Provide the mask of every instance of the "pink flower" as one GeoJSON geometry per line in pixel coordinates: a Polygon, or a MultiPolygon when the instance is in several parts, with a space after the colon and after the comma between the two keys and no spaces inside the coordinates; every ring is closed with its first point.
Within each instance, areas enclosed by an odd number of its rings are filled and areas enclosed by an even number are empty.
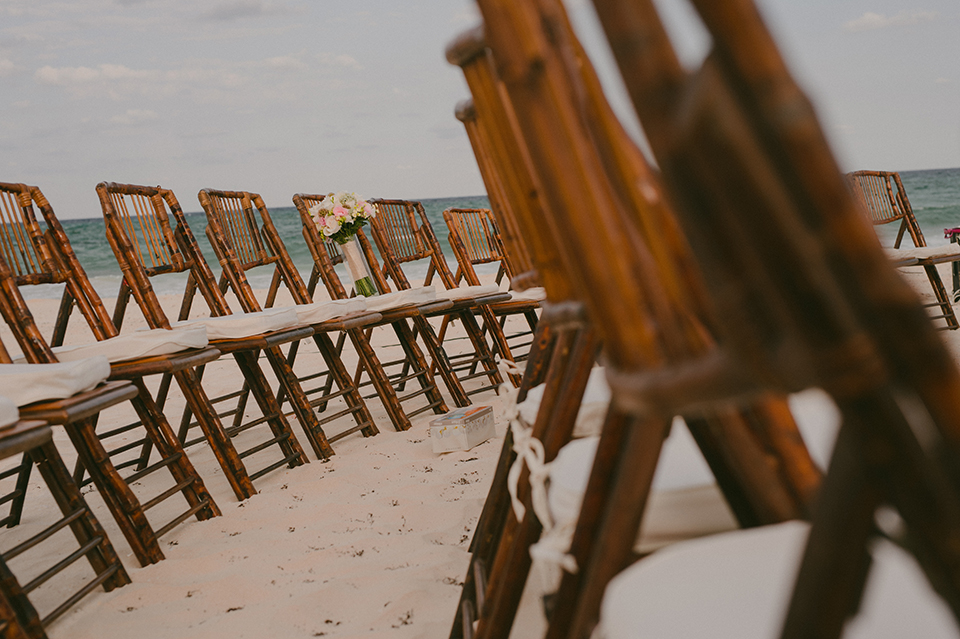
{"type": "Polygon", "coordinates": [[[335,206],[332,211],[332,215],[338,220],[342,220],[348,217],[348,210],[341,206],[335,206]]]}

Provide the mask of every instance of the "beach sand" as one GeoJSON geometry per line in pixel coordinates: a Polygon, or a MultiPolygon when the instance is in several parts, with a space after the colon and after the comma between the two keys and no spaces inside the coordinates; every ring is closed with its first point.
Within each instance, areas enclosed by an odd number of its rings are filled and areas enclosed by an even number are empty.
{"type": "MultiPolygon", "coordinates": [[[[495,407],[497,437],[467,451],[435,455],[427,432],[432,413],[415,417],[410,431],[395,433],[378,399],[367,401],[381,432],[373,438],[352,435],[334,444],[336,455],[326,463],[313,458],[306,466],[272,472],[255,482],[260,494],[238,503],[205,443],[188,448],[188,453],[224,514],[205,522],[189,520],[160,539],[166,560],[141,569],[95,490],[83,489],[129,572],[133,583],[110,593],[94,591],[47,629],[51,639],[187,638],[350,637],[444,637],[449,633],[468,560],[467,551],[506,430],[503,398],[486,391],[473,401],[495,407]]],[[[34,472],[22,526],[2,533],[4,549],[49,520],[53,505],[34,472]]],[[[90,571],[82,561],[50,586],[45,585],[32,598],[41,612],[90,571]]],[[[210,365],[204,378],[208,394],[237,385],[241,376],[230,361],[210,365]]],[[[535,601],[527,603],[513,637],[536,636],[540,619],[535,601]]],[[[29,302],[45,335],[50,333],[58,303],[51,299],[29,302]]],[[[377,329],[373,341],[383,360],[394,339],[392,331],[377,329]]],[[[62,429],[55,429],[57,445],[71,469],[76,456],[62,429]]],[[[84,323],[75,316],[66,343],[90,341],[84,323]]],[[[23,582],[35,569],[34,559],[20,558],[10,566],[23,582]]],[[[124,422],[130,411],[120,410],[103,415],[101,429],[124,422]]],[[[929,287],[921,272],[904,273],[925,298],[929,287]]],[[[320,358],[312,344],[305,348],[297,363],[305,367],[320,358]]],[[[941,333],[954,353],[960,352],[960,331],[941,333]]],[[[144,325],[134,304],[125,331],[144,325]]],[[[357,360],[348,346],[345,361],[352,367],[357,360]]],[[[180,409],[167,411],[176,429],[180,409]]],[[[158,526],[167,520],[151,511],[149,516],[158,526]]],[[[175,308],[176,299],[164,297],[166,308],[175,308]]],[[[944,281],[949,288],[949,270],[944,267],[944,281]]]]}

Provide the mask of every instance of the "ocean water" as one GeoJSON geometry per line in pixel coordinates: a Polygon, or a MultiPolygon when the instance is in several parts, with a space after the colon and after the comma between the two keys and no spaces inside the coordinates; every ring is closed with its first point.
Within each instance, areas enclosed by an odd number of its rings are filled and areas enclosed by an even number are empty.
{"type": "MultiPolygon", "coordinates": [[[[932,246],[947,244],[942,231],[946,228],[960,227],[960,168],[901,172],[901,178],[928,245],[932,246]]],[[[106,242],[103,221],[98,219],[64,220],[63,225],[79,258],[101,297],[115,297],[121,280],[119,268],[106,242]]],[[[299,216],[293,207],[271,209],[271,214],[294,261],[304,278],[308,277],[312,267],[312,261],[301,234],[299,216]]],[[[455,271],[456,260],[447,240],[447,231],[441,212],[446,208],[455,207],[468,208],[489,207],[487,196],[476,196],[422,200],[427,215],[443,247],[448,262],[455,271]]],[[[203,232],[206,222],[203,212],[188,214],[188,220],[212,269],[219,275],[219,266],[203,232]]],[[[153,284],[158,293],[182,293],[186,276],[176,274],[154,278],[153,284]]],[[[24,294],[31,297],[60,297],[62,289],[60,285],[24,287],[24,294]]],[[[875,227],[882,244],[892,247],[897,231],[896,224],[875,227]]],[[[269,285],[270,269],[263,268],[248,275],[254,286],[264,288],[269,285]]],[[[423,275],[421,271],[408,273],[412,278],[423,275]]]]}
{"type": "MultiPolygon", "coordinates": [[[[960,227],[960,168],[905,171],[900,173],[902,183],[928,246],[946,245],[950,241],[944,237],[944,229],[960,227]]],[[[883,245],[892,247],[900,224],[892,223],[886,225],[875,227],[883,245]]],[[[900,245],[911,246],[911,240],[906,234],[900,245]]]]}
{"type": "MultiPolygon", "coordinates": [[[[61,220],[73,248],[98,293],[103,298],[116,297],[122,277],[114,255],[107,243],[103,218],[61,220]]],[[[305,280],[309,277],[313,264],[302,234],[299,214],[294,207],[270,208],[270,214],[295,264],[305,280]]],[[[489,208],[489,199],[485,195],[421,200],[428,218],[443,248],[447,261],[455,271],[456,259],[447,240],[447,228],[441,213],[447,208],[489,208]]],[[[220,268],[205,234],[206,218],[202,211],[187,214],[188,222],[211,269],[219,276],[220,268]]],[[[151,282],[158,294],[181,294],[185,288],[186,274],[169,274],[152,278],[151,282]]],[[[41,285],[22,288],[22,292],[26,298],[60,298],[64,285],[41,285]]],[[[248,273],[248,279],[255,288],[268,288],[273,269],[264,267],[248,273]]],[[[412,280],[425,273],[426,263],[422,265],[414,264],[414,271],[404,270],[412,280]]],[[[340,264],[341,276],[346,277],[345,266],[340,264]]]]}

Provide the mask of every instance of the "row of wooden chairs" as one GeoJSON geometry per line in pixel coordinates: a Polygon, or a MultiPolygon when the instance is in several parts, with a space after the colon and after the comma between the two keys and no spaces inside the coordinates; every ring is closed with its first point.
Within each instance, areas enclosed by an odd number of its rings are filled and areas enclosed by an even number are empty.
{"type": "MultiPolygon", "coordinates": [[[[465,295],[412,306],[381,299],[382,311],[343,312],[338,309],[357,308],[333,270],[332,245],[310,241],[315,230],[303,205],[310,196],[294,198],[305,218],[304,231],[316,262],[309,287],[301,280],[259,195],[243,192],[203,191],[200,198],[208,219],[207,232],[224,272],[219,282],[214,277],[172,192],[161,188],[102,183],[98,188],[109,240],[124,275],[112,318],[81,267],[58,219],[38,188],[15,184],[0,184],[4,216],[0,252],[0,282],[6,295],[3,314],[28,362],[55,362],[57,357],[37,328],[18,288],[29,284],[65,283],[65,292],[50,343],[58,347],[64,340],[72,311],[76,306],[101,345],[116,345],[131,295],[137,302],[150,328],[164,331],[190,324],[191,306],[198,288],[213,318],[227,320],[233,317],[226,293],[233,292],[243,312],[237,319],[255,318],[262,307],[244,273],[257,266],[272,266],[275,274],[262,306],[274,307],[282,283],[299,309],[323,313],[322,320],[226,335],[236,328],[214,321],[206,326],[220,335],[201,347],[180,349],[175,353],[132,360],[121,355],[111,362],[111,380],[130,380],[139,421],[108,432],[96,432],[97,414],[82,400],[67,410],[43,412],[43,418],[66,426],[80,455],[74,477],[81,482],[88,473],[106,501],[142,565],[164,558],[156,539],[192,515],[200,519],[220,514],[183,449],[205,439],[212,447],[238,499],[256,493],[252,481],[274,469],[307,462],[282,406],[290,404],[318,458],[333,455],[332,442],[352,432],[374,435],[377,430],[359,390],[360,369],[354,380],[340,359],[344,335],[349,336],[360,356],[360,367],[366,372],[398,430],[410,427],[409,417],[424,411],[445,412],[447,407],[415,337],[420,334],[457,405],[469,405],[469,393],[463,385],[472,375],[457,372],[482,364],[482,373],[493,385],[503,382],[493,357],[510,351],[489,345],[475,318],[489,303],[510,300],[509,294],[487,290],[481,297],[465,295]],[[427,318],[453,315],[465,325],[478,353],[466,365],[454,366],[427,318]],[[204,367],[229,352],[244,375],[242,389],[211,400],[202,385],[204,367]],[[370,345],[368,330],[391,323],[403,346],[402,373],[388,376],[370,345]],[[171,323],[152,288],[150,277],[185,271],[188,279],[177,318],[171,323]],[[300,376],[292,371],[300,340],[313,338],[329,369],[300,376]],[[187,498],[188,510],[161,527],[150,524],[144,512],[180,492],[187,498]],[[147,475],[167,467],[176,485],[142,503],[131,489],[147,475]],[[176,380],[186,399],[178,434],[174,434],[163,412],[172,380],[176,380]],[[241,435],[265,423],[270,428],[266,439],[241,452],[235,445],[241,435]],[[321,274],[334,301],[330,310],[309,303],[321,274]],[[253,473],[247,470],[252,456],[279,449],[280,456],[253,473]],[[328,437],[322,425],[349,414],[354,426],[328,437]],[[259,365],[262,352],[281,384],[272,390],[259,365]],[[244,420],[249,393],[259,405],[262,416],[244,420]],[[157,394],[150,394],[142,377],[162,374],[157,394]],[[425,395],[427,405],[407,410],[400,403],[425,395]],[[416,378],[420,389],[400,399],[396,393],[416,378]],[[348,407],[332,415],[322,413],[338,399],[348,407]],[[307,392],[301,384],[311,379],[321,379],[320,387],[307,392]],[[191,440],[190,428],[199,424],[204,436],[191,440]],[[140,426],[147,434],[131,441],[130,434],[140,426]],[[279,347],[289,343],[286,355],[279,347]]],[[[32,461],[29,456],[4,476],[18,476],[17,487],[5,500],[13,504],[6,525],[18,523],[32,461]]],[[[431,257],[434,270],[447,268],[439,251],[431,257]]],[[[368,258],[376,264],[372,249],[364,236],[368,258]]],[[[377,268],[380,290],[390,291],[377,268]]]]}
{"type": "MultiPolygon", "coordinates": [[[[474,100],[456,109],[467,130],[495,213],[511,216],[529,241],[529,257],[548,293],[540,323],[550,320],[554,304],[567,305],[563,317],[584,315],[599,339],[613,395],[569,553],[578,570],[565,573],[549,613],[548,637],[588,637],[597,623],[603,593],[611,578],[637,559],[632,552],[669,419],[684,414],[707,459],[732,509],[744,527],[809,516],[814,523],[783,627],[783,637],[839,637],[847,617],[855,613],[868,574],[870,540],[877,535],[877,509],[888,505],[902,516],[902,530],[884,530],[911,551],[956,617],[960,615],[954,540],[960,527],[956,465],[959,415],[954,403],[960,377],[912,290],[895,275],[824,142],[811,109],[791,79],[753,4],[747,0],[693,1],[714,42],[714,50],[697,74],[682,70],[651,1],[594,0],[595,6],[663,175],[652,170],[616,121],[558,0],[479,0],[485,26],[452,44],[447,59],[462,67],[474,100]],[[827,475],[821,482],[781,399],[755,400],[759,392],[794,392],[814,385],[830,392],[844,419],[827,475]],[[738,405],[753,437],[736,436],[729,407],[738,405]],[[765,455],[750,455],[751,440],[766,442],[765,455]],[[726,435],[712,445],[703,434],[726,435]]],[[[527,497],[521,521],[502,505],[505,488],[496,479],[482,515],[451,636],[508,637],[530,559],[526,550],[540,533],[527,497]]],[[[592,360],[585,356],[545,393],[533,432],[542,439],[547,461],[568,433],[539,429],[541,417],[566,408],[581,387],[574,374],[592,360]]],[[[736,578],[726,574],[717,589],[736,588],[736,578]]],[[[521,474],[520,499],[530,494],[521,474]]],[[[707,618],[700,634],[712,632],[707,618]]]]}

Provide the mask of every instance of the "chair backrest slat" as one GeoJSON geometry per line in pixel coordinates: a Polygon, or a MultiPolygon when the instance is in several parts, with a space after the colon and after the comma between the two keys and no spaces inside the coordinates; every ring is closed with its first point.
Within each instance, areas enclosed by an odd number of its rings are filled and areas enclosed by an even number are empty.
{"type": "Polygon", "coordinates": [[[22,184],[0,184],[0,251],[17,280],[18,284],[52,283],[65,281],[66,275],[60,265],[57,264],[43,241],[44,230],[38,222],[34,212],[29,187],[22,184]]]}
{"type": "Polygon", "coordinates": [[[198,196],[207,217],[206,233],[222,265],[225,280],[229,282],[246,312],[259,311],[263,305],[272,306],[280,283],[285,284],[297,304],[310,303],[310,295],[285,247],[260,194],[243,191],[221,191],[210,189],[203,189],[198,196]],[[244,274],[247,270],[266,265],[275,265],[274,278],[264,305],[256,297],[244,274]]]}
{"type": "Polygon", "coordinates": [[[875,226],[898,221],[902,221],[894,247],[899,247],[904,231],[909,233],[916,247],[926,246],[925,239],[906,195],[899,173],[884,171],[857,171],[847,175],[847,179],[855,198],[862,206],[875,226]]]}
{"type": "Polygon", "coordinates": [[[251,194],[244,192],[234,192],[205,189],[200,193],[201,204],[208,215],[208,221],[215,221],[216,230],[223,233],[226,240],[245,270],[258,266],[275,263],[278,258],[264,241],[261,229],[257,221],[256,211],[264,208],[261,203],[255,203],[251,194]]]}
{"type": "Polygon", "coordinates": [[[402,264],[428,258],[431,260],[424,283],[429,285],[434,272],[439,276],[444,287],[449,289],[457,286],[454,276],[447,264],[442,250],[420,201],[387,199],[374,199],[369,202],[377,209],[377,216],[369,220],[373,234],[384,263],[383,271],[396,281],[398,288],[409,288],[411,285],[402,268],[402,264]]]}

